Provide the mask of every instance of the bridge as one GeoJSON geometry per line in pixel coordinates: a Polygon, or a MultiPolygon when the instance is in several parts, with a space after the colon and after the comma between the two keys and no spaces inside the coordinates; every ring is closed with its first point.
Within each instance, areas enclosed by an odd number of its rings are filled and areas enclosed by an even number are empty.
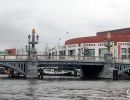
{"type": "Polygon", "coordinates": [[[14,76],[14,72],[17,72],[19,77],[19,75],[23,75],[25,77],[33,78],[37,78],[39,74],[37,73],[40,73],[40,76],[43,77],[43,68],[55,67],[62,68],[67,68],[80,69],[80,77],[83,78],[111,78],[116,79],[119,77],[124,77],[125,75],[129,76],[130,74],[130,60],[128,59],[123,59],[119,60],[115,58],[113,58],[112,54],[110,51],[111,44],[110,37],[107,37],[105,41],[105,46],[107,47],[107,51],[104,55],[104,57],[99,57],[91,56],[93,57],[85,56],[70,56],[64,55],[66,56],[60,55],[37,55],[37,52],[35,48],[35,44],[38,44],[39,35],[35,36],[35,31],[33,28],[32,32],[32,36],[29,35],[28,37],[29,41],[28,42],[28,46],[26,46],[27,55],[15,55],[17,56],[1,55],[0,58],[0,66],[3,67],[7,67],[9,70],[9,76],[13,77],[14,76]],[[37,71],[40,69],[40,72],[37,71]],[[31,39],[32,37],[32,41],[31,39]]]}
{"type": "MultiPolygon", "coordinates": [[[[75,56],[61,56],[55,55],[57,56],[43,55],[37,55],[38,63],[37,68],[40,69],[53,67],[64,68],[76,68],[81,69],[81,77],[88,78],[112,78],[113,76],[114,75],[109,75],[110,73],[112,74],[114,73],[110,70],[107,70],[107,72],[104,71],[105,70],[107,69],[104,69],[107,64],[103,58],[99,57],[93,57],[75,56]],[[108,75],[108,76],[106,75],[107,73],[108,75]],[[104,72],[103,74],[103,70],[104,72]]],[[[14,72],[15,71],[19,72],[20,75],[27,76],[28,60],[28,55],[19,55],[13,56],[3,55],[5,56],[0,56],[0,66],[2,67],[6,67],[10,69],[10,72],[14,72]],[[10,58],[12,59],[9,59],[10,58]]],[[[110,67],[110,69],[117,69],[118,71],[118,76],[122,77],[125,74],[130,75],[130,66],[129,59],[122,59],[119,63],[118,59],[114,64],[115,67],[110,67]]],[[[13,74],[14,73],[9,73],[12,74],[13,74]]],[[[10,75],[12,76],[14,75],[10,75]]]]}

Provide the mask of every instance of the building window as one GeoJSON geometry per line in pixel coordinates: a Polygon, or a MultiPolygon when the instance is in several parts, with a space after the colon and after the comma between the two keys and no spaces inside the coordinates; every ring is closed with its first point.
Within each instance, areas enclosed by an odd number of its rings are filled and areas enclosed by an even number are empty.
{"type": "Polygon", "coordinates": [[[95,49],[90,49],[86,48],[88,49],[84,49],[84,54],[83,52],[84,56],[95,56],[95,49]]]}
{"type": "Polygon", "coordinates": [[[126,48],[121,48],[121,53],[126,53],[126,48]]]}
{"type": "Polygon", "coordinates": [[[102,57],[103,57],[106,52],[107,52],[107,48],[101,48],[103,49],[99,49],[99,56],[102,57]]]}
{"type": "Polygon", "coordinates": [[[130,48],[128,48],[128,53],[130,53],[130,48]]]}
{"type": "Polygon", "coordinates": [[[62,51],[59,51],[59,55],[62,55],[62,51]]]}
{"type": "Polygon", "coordinates": [[[126,55],[121,55],[122,60],[123,59],[126,59],[126,55]]]}
{"type": "Polygon", "coordinates": [[[11,49],[9,52],[8,50],[8,54],[12,54],[12,53],[11,49]]]}
{"type": "Polygon", "coordinates": [[[89,49],[89,56],[95,56],[95,49],[89,49]]]}
{"type": "Polygon", "coordinates": [[[128,55],[128,59],[130,59],[130,55],[128,55]]]}
{"type": "Polygon", "coordinates": [[[74,56],[75,54],[75,50],[69,50],[68,53],[69,56],[74,56]]]}
{"type": "Polygon", "coordinates": [[[78,56],[81,56],[81,49],[78,49],[78,56]]]}

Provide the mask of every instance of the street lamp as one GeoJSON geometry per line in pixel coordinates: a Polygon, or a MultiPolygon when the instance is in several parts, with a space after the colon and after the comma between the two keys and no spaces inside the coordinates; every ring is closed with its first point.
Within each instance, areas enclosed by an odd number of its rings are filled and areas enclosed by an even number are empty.
{"type": "Polygon", "coordinates": [[[39,38],[38,34],[36,37],[38,43],[39,38]]]}
{"type": "Polygon", "coordinates": [[[30,37],[31,39],[30,33],[28,37],[30,43],[30,37]]]}
{"type": "Polygon", "coordinates": [[[26,47],[26,53],[28,51],[27,46],[26,44],[25,49],[26,47]]]}
{"type": "Polygon", "coordinates": [[[111,35],[112,34],[108,33],[104,42],[104,46],[107,47],[107,51],[104,55],[104,60],[110,62],[112,59],[112,52],[110,51],[110,47],[114,46],[113,45],[113,42],[111,40],[111,35]]]}
{"type": "Polygon", "coordinates": [[[111,35],[112,34],[108,33],[104,42],[104,46],[107,47],[107,51],[110,52],[110,47],[114,46],[113,45],[113,43],[110,39],[111,37],[111,35]]]}

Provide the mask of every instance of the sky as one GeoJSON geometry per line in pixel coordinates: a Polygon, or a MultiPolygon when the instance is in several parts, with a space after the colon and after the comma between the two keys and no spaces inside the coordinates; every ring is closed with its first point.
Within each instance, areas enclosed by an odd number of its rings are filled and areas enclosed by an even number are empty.
{"type": "Polygon", "coordinates": [[[50,49],[51,48],[58,45],[58,44],[63,45],[66,40],[73,38],[91,36],[95,36],[97,32],[105,31],[123,28],[127,28],[130,27],[130,8],[129,3],[130,5],[130,0],[0,0],[0,50],[3,50],[9,48],[25,49],[25,45],[27,45],[28,39],[28,35],[31,34],[32,29],[35,28],[37,32],[35,33],[39,35],[39,43],[37,46],[38,49],[43,50],[47,45],[50,49]]]}

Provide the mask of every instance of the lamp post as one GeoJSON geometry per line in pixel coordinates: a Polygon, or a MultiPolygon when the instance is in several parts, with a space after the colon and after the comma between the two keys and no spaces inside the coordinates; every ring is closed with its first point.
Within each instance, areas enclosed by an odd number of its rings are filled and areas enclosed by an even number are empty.
{"type": "Polygon", "coordinates": [[[108,33],[104,42],[105,43],[105,47],[107,47],[107,52],[110,52],[110,47],[114,46],[113,45],[112,41],[109,39],[111,39],[111,35],[112,34],[108,33]]]}
{"type": "Polygon", "coordinates": [[[32,78],[36,78],[38,76],[38,72],[36,71],[38,71],[37,66],[38,66],[38,62],[37,55],[36,56],[37,52],[35,48],[35,45],[38,44],[39,36],[37,36],[39,35],[35,36],[36,31],[35,33],[35,29],[32,29],[32,37],[29,33],[28,38],[28,46],[26,46],[26,51],[28,54],[28,64],[27,77],[32,78]]]}
{"type": "Polygon", "coordinates": [[[104,46],[107,47],[107,51],[104,55],[105,62],[106,61],[112,60],[112,52],[110,51],[110,47],[114,46],[113,45],[112,41],[111,40],[111,35],[112,34],[108,33],[104,42],[104,46]]]}
{"type": "Polygon", "coordinates": [[[35,48],[35,44],[38,44],[39,36],[37,36],[39,35],[35,36],[35,29],[32,29],[32,36],[29,34],[28,37],[28,47],[26,44],[26,52],[28,52],[29,59],[31,59],[30,57],[32,54],[34,58],[35,57],[37,52],[35,48]],[[32,41],[31,42],[31,37],[32,37],[32,41]]]}

